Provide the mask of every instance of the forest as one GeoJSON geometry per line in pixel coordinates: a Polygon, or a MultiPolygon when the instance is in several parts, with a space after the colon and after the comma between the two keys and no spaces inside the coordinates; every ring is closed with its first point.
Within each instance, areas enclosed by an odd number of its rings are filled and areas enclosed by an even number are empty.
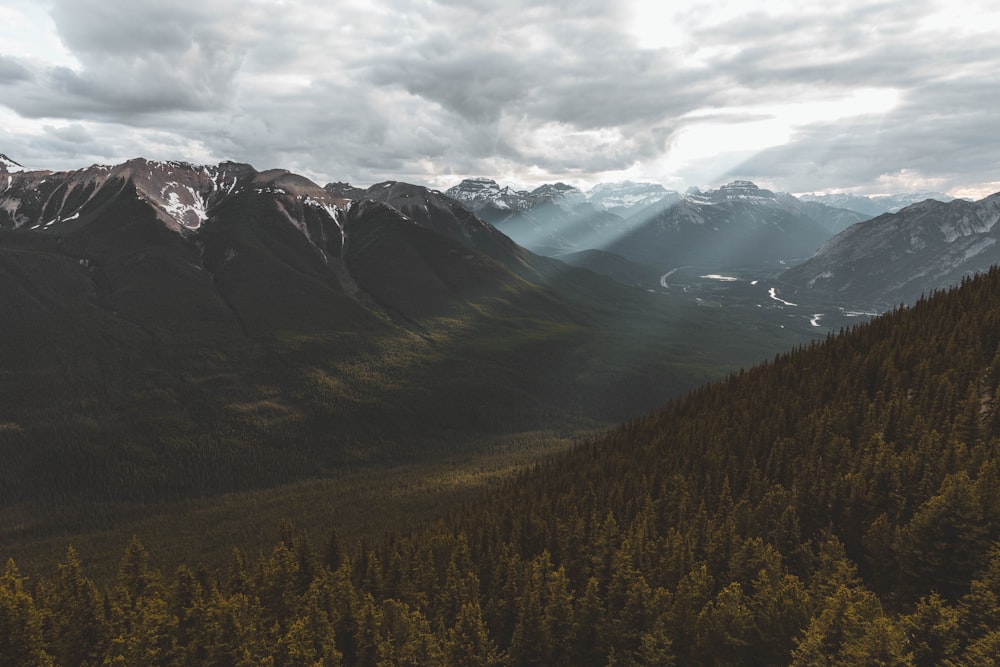
{"type": "Polygon", "coordinates": [[[485,493],[472,491],[434,524],[347,542],[331,527],[320,541],[288,521],[269,549],[250,555],[235,547],[224,569],[188,562],[167,573],[157,571],[139,539],[130,541],[113,582],[97,586],[72,546],[51,572],[28,578],[11,558],[0,578],[0,664],[25,665],[765,665],[986,665],[1000,653],[1000,272],[996,268],[959,286],[703,387],[598,439],[549,457],[485,493]]]}

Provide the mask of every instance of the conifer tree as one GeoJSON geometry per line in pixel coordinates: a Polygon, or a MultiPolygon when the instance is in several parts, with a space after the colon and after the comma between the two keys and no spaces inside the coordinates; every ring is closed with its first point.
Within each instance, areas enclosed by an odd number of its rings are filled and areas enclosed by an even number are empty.
{"type": "Polygon", "coordinates": [[[64,563],[58,564],[55,578],[44,586],[39,595],[40,602],[47,612],[44,630],[49,652],[53,655],[57,664],[92,665],[99,664],[105,652],[108,639],[107,621],[102,597],[94,584],[85,576],[76,550],[71,547],[67,551],[64,563]]]}
{"type": "Polygon", "coordinates": [[[25,589],[23,579],[12,558],[7,563],[0,579],[0,664],[30,667],[49,667],[54,664],[52,657],[46,652],[42,633],[43,629],[43,618],[32,597],[25,589]]]}

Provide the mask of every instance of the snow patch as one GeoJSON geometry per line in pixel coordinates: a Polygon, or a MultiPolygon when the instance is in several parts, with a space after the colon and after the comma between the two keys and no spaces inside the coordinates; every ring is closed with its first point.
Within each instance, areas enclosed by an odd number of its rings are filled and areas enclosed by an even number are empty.
{"type": "MultiPolygon", "coordinates": [[[[166,212],[184,227],[196,229],[208,218],[204,202],[198,193],[191,186],[183,186],[190,199],[190,203],[185,203],[177,190],[171,191],[168,196],[168,200],[164,206],[166,212]],[[188,213],[195,215],[196,221],[190,223],[188,213]]],[[[177,186],[176,182],[168,185],[177,186]]]]}
{"type": "Polygon", "coordinates": [[[797,304],[787,301],[777,296],[777,289],[772,286],[769,290],[769,294],[770,298],[781,303],[785,305],[792,306],[797,306],[797,304]]]}

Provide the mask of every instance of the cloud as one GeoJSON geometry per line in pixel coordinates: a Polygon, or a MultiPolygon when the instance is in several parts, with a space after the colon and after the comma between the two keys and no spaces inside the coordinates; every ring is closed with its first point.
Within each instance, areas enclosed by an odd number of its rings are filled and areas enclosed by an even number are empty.
{"type": "Polygon", "coordinates": [[[84,126],[78,123],[74,123],[69,125],[59,127],[48,125],[43,127],[44,131],[49,135],[59,140],[75,144],[84,144],[93,142],[93,137],[84,126]]]}
{"type": "Polygon", "coordinates": [[[16,83],[29,80],[31,79],[31,72],[25,67],[15,58],[0,55],[0,85],[16,83]]]}
{"type": "Polygon", "coordinates": [[[312,2],[308,0],[200,0],[196,3],[143,0],[48,0],[46,17],[37,4],[16,1],[2,12],[3,25],[38,31],[37,39],[18,41],[19,52],[4,52],[15,40],[0,27],[0,104],[19,129],[0,133],[1,150],[32,163],[64,167],[73,157],[111,161],[122,155],[210,161],[232,159],[298,171],[317,180],[351,180],[362,185],[391,177],[443,187],[466,175],[487,175],[528,184],[565,179],[583,185],[618,176],[703,185],[746,176],[789,191],[886,187],[929,179],[955,189],[996,181],[998,141],[990,115],[1000,98],[995,72],[1000,59],[1000,11],[988,0],[969,0],[960,16],[943,0],[916,0],[908,3],[835,0],[777,0],[764,4],[708,0],[676,3],[512,0],[393,0],[312,2]],[[52,59],[29,44],[46,44],[52,59]]]}
{"type": "Polygon", "coordinates": [[[153,3],[122,0],[56,0],[49,11],[59,38],[76,60],[78,66],[35,64],[31,75],[20,78],[31,83],[10,88],[4,103],[24,116],[106,120],[128,123],[143,115],[179,111],[204,111],[226,105],[233,91],[234,80],[255,33],[254,26],[260,15],[251,6],[239,12],[236,3],[203,2],[195,3],[153,3]]]}

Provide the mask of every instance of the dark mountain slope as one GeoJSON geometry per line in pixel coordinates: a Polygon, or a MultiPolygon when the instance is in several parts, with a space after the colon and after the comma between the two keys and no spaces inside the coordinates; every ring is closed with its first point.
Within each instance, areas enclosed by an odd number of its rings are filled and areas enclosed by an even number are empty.
{"type": "MultiPolygon", "coordinates": [[[[586,319],[581,311],[574,313],[561,299],[509,270],[489,254],[471,251],[468,245],[481,245],[508,264],[526,268],[510,240],[494,232],[484,231],[478,241],[459,236],[468,243],[453,240],[454,234],[447,234],[444,239],[425,225],[417,225],[399,216],[394,207],[364,203],[351,209],[347,217],[347,229],[351,239],[347,259],[351,274],[363,290],[385,308],[413,322],[448,316],[473,315],[483,310],[502,316],[523,316],[528,314],[549,320],[569,322],[586,319]],[[517,297],[530,295],[535,296],[536,302],[532,307],[517,297]]],[[[441,216],[428,217],[436,221],[442,220],[441,216]]]]}
{"type": "Polygon", "coordinates": [[[519,253],[516,244],[468,210],[443,194],[420,186],[397,182],[383,182],[369,187],[362,198],[384,203],[397,210],[415,223],[462,244],[476,249],[506,264],[513,263],[513,256],[519,253]]]}

